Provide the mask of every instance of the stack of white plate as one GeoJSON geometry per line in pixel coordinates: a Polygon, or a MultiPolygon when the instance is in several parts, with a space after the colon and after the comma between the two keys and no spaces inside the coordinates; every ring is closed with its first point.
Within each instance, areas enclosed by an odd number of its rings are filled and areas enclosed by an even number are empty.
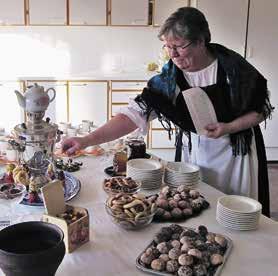
{"type": "Polygon", "coordinates": [[[127,162],[127,176],[132,177],[134,180],[143,182],[141,188],[144,189],[156,189],[160,187],[162,183],[163,171],[162,165],[159,161],[151,159],[132,159],[127,162]]]}
{"type": "Polygon", "coordinates": [[[168,162],[165,168],[164,181],[165,184],[172,187],[177,187],[180,185],[185,185],[191,188],[195,187],[198,184],[199,180],[199,172],[200,168],[194,164],[182,162],[168,162]]]}
{"type": "Polygon", "coordinates": [[[234,195],[227,195],[219,198],[217,204],[216,218],[219,223],[224,226],[236,230],[255,230],[258,226],[262,208],[262,205],[257,201],[253,199],[247,197],[234,195]]]}

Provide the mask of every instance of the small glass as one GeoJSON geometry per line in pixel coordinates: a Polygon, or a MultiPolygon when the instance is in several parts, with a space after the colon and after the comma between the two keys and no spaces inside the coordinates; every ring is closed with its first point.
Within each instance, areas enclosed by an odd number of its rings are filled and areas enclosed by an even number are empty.
{"type": "Polygon", "coordinates": [[[127,152],[123,150],[115,153],[113,157],[113,171],[116,173],[122,173],[126,172],[127,158],[127,152]]]}
{"type": "Polygon", "coordinates": [[[1,217],[5,217],[5,218],[2,222],[2,227],[9,226],[7,225],[12,224],[12,218],[15,214],[14,209],[16,205],[20,203],[23,199],[26,193],[26,186],[22,184],[15,184],[3,183],[5,184],[0,184],[0,195],[1,217]],[[9,219],[9,224],[8,222],[9,219]]]}

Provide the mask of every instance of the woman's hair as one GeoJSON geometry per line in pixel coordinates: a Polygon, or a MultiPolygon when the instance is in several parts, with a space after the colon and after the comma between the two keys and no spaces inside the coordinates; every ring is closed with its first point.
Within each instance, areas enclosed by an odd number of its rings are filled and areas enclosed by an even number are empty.
{"type": "Polygon", "coordinates": [[[203,39],[206,45],[210,42],[211,36],[208,23],[203,13],[197,9],[192,7],[181,7],[176,12],[172,13],[164,23],[161,28],[158,35],[159,39],[161,40],[165,37],[183,38],[193,42],[203,39]]]}

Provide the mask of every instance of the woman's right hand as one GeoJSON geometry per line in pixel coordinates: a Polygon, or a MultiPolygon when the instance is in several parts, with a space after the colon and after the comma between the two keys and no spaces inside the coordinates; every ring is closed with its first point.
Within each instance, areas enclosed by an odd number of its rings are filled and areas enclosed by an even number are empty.
{"type": "Polygon", "coordinates": [[[71,155],[75,154],[75,152],[82,149],[86,147],[85,141],[84,137],[70,137],[72,138],[65,139],[62,143],[62,152],[68,154],[66,155],[71,155]]]}

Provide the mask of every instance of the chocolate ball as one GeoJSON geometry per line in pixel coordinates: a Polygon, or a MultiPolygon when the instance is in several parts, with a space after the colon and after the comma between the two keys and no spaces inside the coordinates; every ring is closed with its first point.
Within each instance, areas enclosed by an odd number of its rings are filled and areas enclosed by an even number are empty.
{"type": "Polygon", "coordinates": [[[156,248],[157,248],[159,252],[163,254],[167,254],[169,252],[169,248],[166,242],[161,242],[163,243],[159,243],[156,248]]]}
{"type": "Polygon", "coordinates": [[[151,263],[151,268],[154,270],[158,271],[162,271],[164,270],[166,265],[164,261],[165,260],[159,259],[154,259],[151,263]]]}
{"type": "Polygon", "coordinates": [[[176,248],[172,248],[169,252],[168,254],[170,259],[175,260],[179,259],[178,258],[181,254],[181,250],[176,248]]]}
{"type": "Polygon", "coordinates": [[[178,270],[178,276],[193,276],[193,272],[191,268],[187,266],[181,266],[178,270]]]}
{"type": "Polygon", "coordinates": [[[193,264],[194,260],[192,256],[185,254],[181,254],[183,255],[180,255],[178,259],[178,263],[183,266],[189,266],[193,264]]]}
{"type": "Polygon", "coordinates": [[[166,264],[166,268],[167,272],[173,273],[177,272],[179,268],[179,264],[178,264],[177,260],[169,260],[166,264]]]}

